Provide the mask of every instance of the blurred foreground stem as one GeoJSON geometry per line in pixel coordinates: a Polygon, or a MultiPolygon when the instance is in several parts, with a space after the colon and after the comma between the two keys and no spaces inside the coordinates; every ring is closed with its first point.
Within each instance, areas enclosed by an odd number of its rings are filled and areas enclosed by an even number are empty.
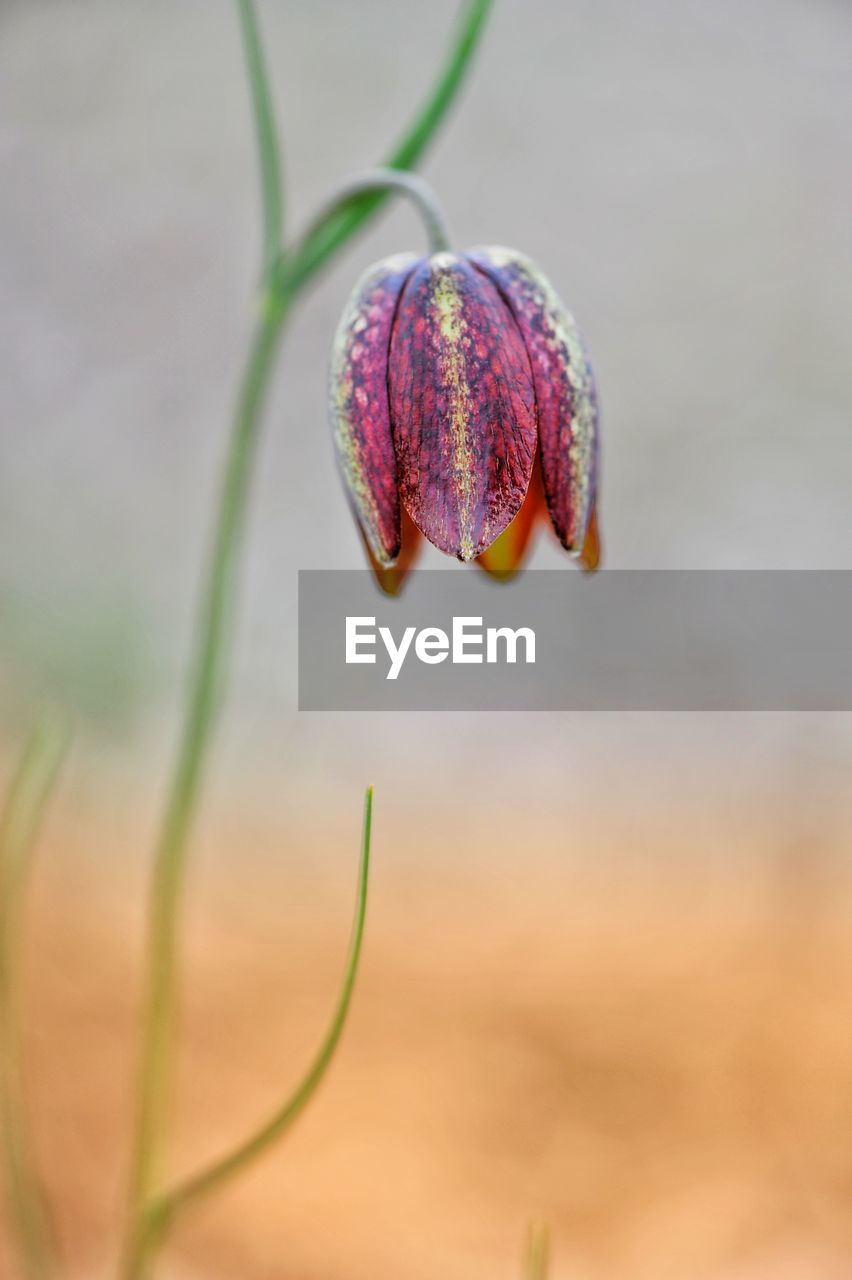
{"type": "Polygon", "coordinates": [[[549,1268],[550,1240],[550,1234],[546,1223],[535,1222],[530,1225],[528,1233],[524,1275],[524,1280],[547,1280],[549,1268]]]}
{"type": "Polygon", "coordinates": [[[11,787],[0,830],[0,1131],[13,1220],[20,1246],[23,1272],[30,1280],[48,1280],[57,1274],[57,1262],[49,1218],[34,1165],[26,1117],[21,1064],[20,1030],[17,1003],[17,963],[21,950],[21,907],[35,839],[66,747],[67,733],[64,723],[50,716],[39,724],[27,745],[11,787]]]}

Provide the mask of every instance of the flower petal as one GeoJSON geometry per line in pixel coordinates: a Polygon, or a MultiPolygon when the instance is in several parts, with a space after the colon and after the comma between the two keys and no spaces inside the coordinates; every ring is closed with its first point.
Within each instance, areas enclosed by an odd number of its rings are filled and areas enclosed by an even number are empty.
{"type": "Polygon", "coordinates": [[[549,514],[560,541],[566,549],[578,555],[582,552],[596,492],[599,447],[597,398],[591,366],[573,317],[566,311],[549,282],[529,259],[513,250],[497,247],[472,249],[469,256],[505,297],[524,338],[532,367],[537,401],[542,475],[549,514]]]}
{"type": "Polygon", "coordinates": [[[540,516],[544,515],[545,505],[539,465],[537,460],[526,496],[519,512],[509,525],[490,546],[477,557],[476,563],[491,576],[502,581],[509,581],[518,572],[525,557],[533,533],[540,516]]]}
{"type": "Polygon", "coordinates": [[[418,265],[410,275],[401,298],[391,340],[389,379],[391,414],[401,499],[416,525],[440,550],[466,561],[474,558],[493,542],[519,511],[529,484],[536,448],[535,404],[530,363],[517,325],[494,285],[462,257],[443,252],[418,265]]]}
{"type": "Polygon", "coordinates": [[[400,551],[400,507],[388,399],[388,353],[394,317],[401,291],[418,258],[412,255],[394,255],[370,267],[360,279],[347,304],[334,338],[329,380],[329,410],[335,446],[344,481],[370,553],[380,567],[392,566],[400,551]]]}
{"type": "Polygon", "coordinates": [[[405,579],[418,558],[423,544],[422,536],[403,507],[400,512],[401,542],[399,553],[393,564],[388,566],[380,564],[373,555],[366,537],[362,535],[369,560],[379,588],[385,594],[392,597],[399,597],[405,579]]]}

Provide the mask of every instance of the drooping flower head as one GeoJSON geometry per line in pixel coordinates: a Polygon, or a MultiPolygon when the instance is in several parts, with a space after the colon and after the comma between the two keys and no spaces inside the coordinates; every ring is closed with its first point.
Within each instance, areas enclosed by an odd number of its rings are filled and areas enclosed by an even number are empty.
{"type": "Polygon", "coordinates": [[[330,376],[331,423],[342,472],[371,561],[384,590],[397,590],[416,553],[421,534],[441,550],[464,561],[475,560],[498,577],[513,573],[520,563],[539,514],[546,508],[560,543],[588,568],[596,567],[599,553],[595,508],[598,462],[598,413],[593,374],[576,324],[530,259],[512,250],[490,247],[459,254],[439,251],[426,259],[404,254],[387,258],[367,270],[351,296],[335,337],[330,376]]]}

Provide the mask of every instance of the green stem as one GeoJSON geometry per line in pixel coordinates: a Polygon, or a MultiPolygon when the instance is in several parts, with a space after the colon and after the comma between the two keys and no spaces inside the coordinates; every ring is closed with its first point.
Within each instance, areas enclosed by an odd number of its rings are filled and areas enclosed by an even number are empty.
{"type": "Polygon", "coordinates": [[[196,633],[193,675],[178,758],[156,854],[149,935],[149,978],[145,1014],[136,1139],[131,1170],[130,1236],[126,1258],[126,1275],[139,1275],[136,1260],[141,1235],[145,1235],[146,1208],[161,1177],[173,1071],[172,1059],[176,1008],[176,969],[177,929],[187,841],[197,801],[206,754],[219,705],[236,596],[239,554],[263,405],[287,308],[283,298],[265,294],[238,402],[218,510],[219,514],[196,633]]]}
{"type": "Polygon", "coordinates": [[[57,1273],[57,1261],[48,1213],[36,1173],[25,1114],[18,1011],[16,962],[21,950],[21,923],[23,896],[35,841],[67,742],[67,731],[63,722],[49,716],[36,728],[25,750],[10,791],[0,831],[0,1128],[13,1217],[26,1276],[34,1280],[48,1280],[57,1273]]]}
{"type": "Polygon", "coordinates": [[[293,255],[294,262],[298,263],[305,249],[326,225],[333,224],[340,212],[355,206],[365,194],[380,192],[405,194],[415,205],[423,220],[428,235],[431,254],[450,249],[450,235],[445,215],[435,192],[427,182],[416,174],[385,168],[378,168],[355,176],[337,188],[330,199],[310,225],[293,255]]]}
{"type": "MultiPolygon", "coordinates": [[[[456,98],[478,43],[493,0],[468,0],[461,13],[457,34],[441,72],[430,93],[399,143],[384,162],[381,168],[407,170],[416,165],[456,98]]],[[[305,241],[287,272],[288,285],[293,292],[300,290],[317,271],[356,233],[387,198],[388,190],[377,190],[362,195],[358,200],[339,210],[335,217],[315,229],[309,240],[305,241]]]]}
{"type": "Polygon", "coordinates": [[[282,185],[280,170],[280,151],[270,89],[263,55],[262,44],[253,0],[238,0],[239,12],[248,79],[251,92],[260,175],[263,215],[263,261],[265,270],[269,269],[280,253],[282,240],[283,216],[282,185]]]}
{"type": "MultiPolygon", "coordinates": [[[[386,198],[386,188],[359,196],[318,229],[294,260],[280,253],[281,198],[277,143],[258,30],[251,0],[238,0],[251,87],[263,189],[265,262],[263,304],[238,402],[216,521],[216,530],[196,634],[192,676],[183,730],[156,855],[149,932],[149,975],[144,1020],[136,1137],[131,1164],[129,1225],[123,1272],[126,1280],[139,1280],[149,1274],[160,1233],[164,1201],[155,1199],[164,1165],[166,1131],[173,1074],[177,933],[187,847],[224,677],[228,634],[235,610],[240,549],[263,405],[282,328],[297,291],[338,250],[386,198]]],[[[492,0],[467,0],[457,39],[429,98],[390,158],[388,168],[407,169],[415,163],[455,98],[492,0]]],[[[306,1077],[292,1115],[308,1100],[328,1062],[321,1051],[317,1078],[306,1077]]],[[[270,1141],[289,1123],[290,1111],[273,1118],[270,1141]]]]}

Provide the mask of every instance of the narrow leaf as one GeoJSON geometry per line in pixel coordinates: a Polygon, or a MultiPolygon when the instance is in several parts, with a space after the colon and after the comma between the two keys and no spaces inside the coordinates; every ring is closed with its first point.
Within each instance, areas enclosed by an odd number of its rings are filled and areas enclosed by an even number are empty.
{"type": "Polygon", "coordinates": [[[313,1097],[330,1064],[344,1028],[357,975],[363,940],[369,880],[372,810],[372,786],[366,791],[354,922],[341,989],[327,1032],[316,1055],[298,1086],[287,1099],[258,1130],[229,1153],[155,1201],[148,1214],[152,1232],[162,1233],[171,1225],[177,1213],[220,1186],[268,1149],[289,1127],[313,1097]]]}

